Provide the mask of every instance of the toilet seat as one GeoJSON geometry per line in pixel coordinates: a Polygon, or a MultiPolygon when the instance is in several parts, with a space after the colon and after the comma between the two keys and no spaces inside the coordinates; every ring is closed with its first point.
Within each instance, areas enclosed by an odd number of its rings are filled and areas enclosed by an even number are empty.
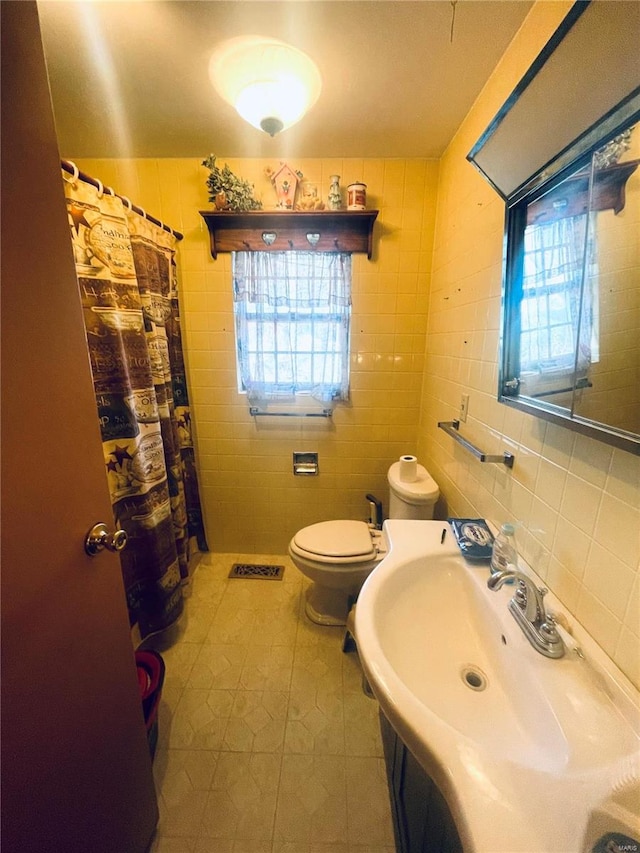
{"type": "Polygon", "coordinates": [[[311,524],[296,533],[290,544],[293,551],[303,557],[316,562],[338,564],[366,562],[375,559],[378,553],[369,527],[365,522],[349,520],[337,520],[311,524]]]}
{"type": "Polygon", "coordinates": [[[375,529],[363,521],[337,520],[309,525],[296,533],[289,544],[289,553],[294,565],[312,582],[305,590],[305,613],[312,622],[322,625],[344,626],[350,607],[367,577],[385,556],[387,547],[383,531],[375,529]]]}

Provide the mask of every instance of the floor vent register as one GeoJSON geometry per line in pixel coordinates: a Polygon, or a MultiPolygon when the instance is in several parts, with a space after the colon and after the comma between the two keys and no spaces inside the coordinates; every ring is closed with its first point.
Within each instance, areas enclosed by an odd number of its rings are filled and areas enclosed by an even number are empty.
{"type": "Polygon", "coordinates": [[[274,580],[282,580],[285,567],[281,565],[275,565],[247,563],[234,563],[228,576],[230,578],[241,578],[250,579],[252,578],[274,580]]]}

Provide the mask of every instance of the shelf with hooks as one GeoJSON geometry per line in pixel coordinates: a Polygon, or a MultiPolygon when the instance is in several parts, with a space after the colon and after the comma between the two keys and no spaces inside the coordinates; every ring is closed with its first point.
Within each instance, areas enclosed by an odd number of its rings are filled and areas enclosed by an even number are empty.
{"type": "Polygon", "coordinates": [[[209,210],[200,212],[209,229],[212,258],[216,259],[218,254],[236,251],[308,251],[366,253],[371,259],[373,243],[373,225],[378,214],[378,210],[352,211],[259,211],[237,212],[209,210]]]}

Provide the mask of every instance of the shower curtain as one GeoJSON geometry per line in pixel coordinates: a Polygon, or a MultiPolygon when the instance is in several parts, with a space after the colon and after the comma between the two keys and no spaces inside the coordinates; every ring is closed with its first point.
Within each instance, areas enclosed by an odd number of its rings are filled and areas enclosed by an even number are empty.
{"type": "Polygon", "coordinates": [[[77,177],[71,178],[63,173],[66,200],[95,392],[108,483],[116,524],[127,531],[129,541],[120,556],[131,626],[137,623],[142,638],[170,626],[180,614],[183,606],[182,583],[188,576],[190,544],[193,538],[202,552],[207,550],[195,469],[189,406],[180,333],[174,235],[125,206],[120,198],[77,177]]]}

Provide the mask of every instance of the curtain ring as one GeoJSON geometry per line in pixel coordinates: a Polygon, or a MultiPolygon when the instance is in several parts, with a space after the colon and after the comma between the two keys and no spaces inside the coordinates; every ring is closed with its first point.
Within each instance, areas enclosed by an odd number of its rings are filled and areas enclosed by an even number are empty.
{"type": "Polygon", "coordinates": [[[73,167],[73,174],[71,178],[66,178],[68,177],[63,176],[64,180],[68,182],[75,188],[79,174],[79,170],[76,164],[72,161],[67,161],[69,165],[73,167]]]}
{"type": "Polygon", "coordinates": [[[112,187],[106,187],[105,189],[111,196],[115,197],[115,193],[112,187]]]}
{"type": "Polygon", "coordinates": [[[143,217],[143,218],[147,219],[147,215],[145,209],[141,207],[140,208],[140,213],[143,217]]]}
{"type": "Polygon", "coordinates": [[[103,197],[104,193],[104,186],[100,180],[96,178],[96,182],[98,186],[98,190],[97,194],[99,199],[103,197]]]}
{"type": "Polygon", "coordinates": [[[132,212],[132,204],[129,198],[125,196],[121,196],[122,200],[125,204],[130,212],[131,210],[132,212]]]}

